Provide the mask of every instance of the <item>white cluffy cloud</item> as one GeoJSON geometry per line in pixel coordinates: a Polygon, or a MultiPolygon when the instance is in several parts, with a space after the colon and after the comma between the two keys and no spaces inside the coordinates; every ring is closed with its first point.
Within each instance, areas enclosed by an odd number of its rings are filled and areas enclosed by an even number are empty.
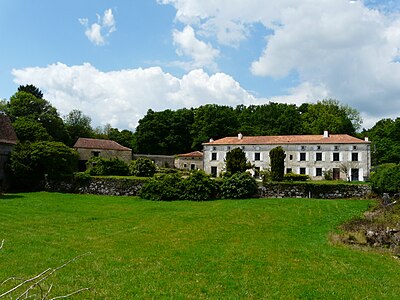
{"type": "Polygon", "coordinates": [[[148,109],[158,110],[197,107],[203,104],[212,103],[235,106],[239,104],[249,104],[265,102],[265,99],[256,98],[244,89],[230,76],[223,73],[217,73],[209,75],[201,69],[192,70],[180,78],[175,77],[158,67],[130,69],[108,72],[100,71],[88,63],[82,65],[70,66],[61,63],[57,63],[44,67],[33,67],[13,70],[14,81],[19,85],[32,84],[41,88],[46,99],[50,101],[59,111],[61,115],[65,115],[74,109],[78,109],[92,118],[94,126],[109,124],[114,127],[122,129],[127,128],[133,130],[137,125],[138,120],[144,116],[148,109]]]}
{"type": "Polygon", "coordinates": [[[173,30],[173,41],[177,48],[176,53],[181,56],[187,56],[191,58],[191,62],[186,64],[186,69],[206,68],[212,70],[216,70],[217,66],[215,60],[219,55],[219,51],[213,48],[211,44],[201,41],[196,38],[194,30],[191,26],[186,26],[183,31],[173,30]]]}
{"type": "Polygon", "coordinates": [[[115,20],[113,14],[112,9],[108,9],[104,11],[103,18],[97,13],[97,23],[93,23],[93,24],[89,26],[89,20],[86,18],[80,18],[79,21],[86,29],[85,34],[90,41],[96,45],[103,45],[106,43],[106,39],[110,34],[116,30],[115,20]]]}
{"type": "MultiPolygon", "coordinates": [[[[176,12],[176,20],[194,30],[193,35],[197,35],[215,40],[221,45],[229,45],[241,51],[247,51],[240,48],[240,43],[249,38],[255,25],[261,25],[265,30],[265,48],[256,56],[248,67],[253,76],[277,78],[283,80],[292,74],[298,75],[298,87],[293,87],[292,92],[296,90],[309,95],[317,93],[335,98],[361,111],[366,118],[393,117],[400,109],[400,26],[400,15],[391,1],[309,0],[305,1],[291,0],[201,0],[158,0],[159,3],[175,6],[176,12]]],[[[242,55],[255,55],[250,52],[242,55]]],[[[284,97],[277,97],[284,101],[284,97]]]]}

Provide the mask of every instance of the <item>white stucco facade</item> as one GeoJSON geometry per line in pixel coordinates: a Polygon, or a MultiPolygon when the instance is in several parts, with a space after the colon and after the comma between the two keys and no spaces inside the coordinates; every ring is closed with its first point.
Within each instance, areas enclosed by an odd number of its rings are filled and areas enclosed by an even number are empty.
{"type": "Polygon", "coordinates": [[[254,175],[263,170],[270,169],[270,164],[269,151],[276,147],[281,146],[285,152],[286,156],[285,161],[285,173],[305,174],[309,175],[311,179],[316,180],[323,179],[326,171],[331,170],[335,179],[339,179],[357,181],[364,181],[369,177],[371,164],[370,151],[370,141],[358,139],[347,135],[330,135],[325,131],[325,135],[317,136],[306,135],[292,136],[258,137],[243,137],[241,134],[236,137],[229,137],[203,144],[204,162],[204,171],[214,176],[218,176],[225,171],[225,161],[226,153],[231,150],[239,147],[245,152],[247,159],[255,168],[251,171],[254,175]],[[343,170],[347,169],[347,175],[343,170]]]}

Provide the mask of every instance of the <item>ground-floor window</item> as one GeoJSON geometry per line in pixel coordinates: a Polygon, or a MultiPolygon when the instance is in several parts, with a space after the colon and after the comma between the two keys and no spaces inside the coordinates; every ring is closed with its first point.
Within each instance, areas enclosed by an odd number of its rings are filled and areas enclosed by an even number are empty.
{"type": "Polygon", "coordinates": [[[351,181],[359,181],[359,169],[351,169],[351,181]]]}
{"type": "Polygon", "coordinates": [[[292,173],[292,171],[293,173],[292,168],[286,168],[286,173],[292,173]]]}
{"type": "Polygon", "coordinates": [[[191,170],[195,170],[196,169],[196,165],[195,164],[191,164],[190,167],[191,170]]]}
{"type": "Polygon", "coordinates": [[[306,168],[300,168],[300,172],[298,173],[302,174],[306,174],[306,168]]]}
{"type": "Polygon", "coordinates": [[[217,167],[216,166],[212,166],[211,169],[211,173],[212,177],[217,177],[217,167]]]}
{"type": "Polygon", "coordinates": [[[322,168],[316,168],[316,176],[322,176],[322,168]]]}

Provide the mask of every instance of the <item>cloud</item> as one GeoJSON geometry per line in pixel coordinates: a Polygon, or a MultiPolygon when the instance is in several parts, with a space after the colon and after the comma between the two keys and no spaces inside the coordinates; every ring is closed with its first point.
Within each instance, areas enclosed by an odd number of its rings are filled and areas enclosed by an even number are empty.
{"type": "Polygon", "coordinates": [[[106,38],[110,36],[110,34],[116,30],[115,20],[111,8],[104,11],[103,17],[97,14],[98,21],[89,26],[89,22],[87,18],[79,18],[79,22],[86,28],[85,33],[89,40],[96,45],[104,45],[106,42],[106,38]]]}
{"type": "Polygon", "coordinates": [[[400,109],[400,38],[400,23],[399,4],[393,9],[392,1],[309,0],[305,1],[291,0],[250,0],[246,1],[234,0],[159,0],[160,4],[173,5],[176,10],[176,21],[192,28],[195,35],[201,35],[206,43],[207,38],[216,40],[219,44],[236,47],[238,52],[247,50],[240,48],[240,43],[250,37],[252,33],[251,26],[260,25],[265,29],[265,47],[248,67],[253,76],[285,80],[295,73],[298,77],[298,86],[288,90],[287,94],[276,98],[286,102],[294,101],[293,94],[300,97],[325,96],[335,98],[359,110],[368,120],[378,117],[394,117],[400,109]]]}
{"type": "Polygon", "coordinates": [[[191,26],[186,26],[183,31],[173,30],[173,39],[174,43],[177,48],[176,53],[180,56],[188,56],[192,60],[189,62],[181,64],[187,69],[206,68],[210,70],[216,70],[217,66],[215,60],[219,55],[219,51],[213,48],[211,44],[201,41],[196,38],[194,30],[191,26]]]}
{"type": "Polygon", "coordinates": [[[192,70],[180,78],[175,77],[158,67],[131,69],[107,72],[102,72],[88,63],[82,65],[68,66],[62,63],[56,63],[43,68],[35,67],[13,70],[14,81],[20,85],[33,84],[42,90],[46,99],[50,101],[59,111],[64,116],[74,109],[78,109],[91,117],[95,126],[108,124],[121,129],[127,128],[133,130],[137,125],[138,120],[143,117],[150,108],[156,111],[167,109],[172,109],[196,107],[208,103],[212,103],[235,106],[239,104],[250,104],[263,101],[263,99],[257,99],[240,86],[231,76],[221,73],[210,75],[201,69],[192,70]]]}

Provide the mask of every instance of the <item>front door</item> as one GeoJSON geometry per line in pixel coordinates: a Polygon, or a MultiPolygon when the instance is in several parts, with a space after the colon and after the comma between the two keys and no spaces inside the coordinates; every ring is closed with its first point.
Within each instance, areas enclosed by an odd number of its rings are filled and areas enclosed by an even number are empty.
{"type": "Polygon", "coordinates": [[[333,180],[339,180],[340,178],[340,168],[333,168],[333,180]]]}

